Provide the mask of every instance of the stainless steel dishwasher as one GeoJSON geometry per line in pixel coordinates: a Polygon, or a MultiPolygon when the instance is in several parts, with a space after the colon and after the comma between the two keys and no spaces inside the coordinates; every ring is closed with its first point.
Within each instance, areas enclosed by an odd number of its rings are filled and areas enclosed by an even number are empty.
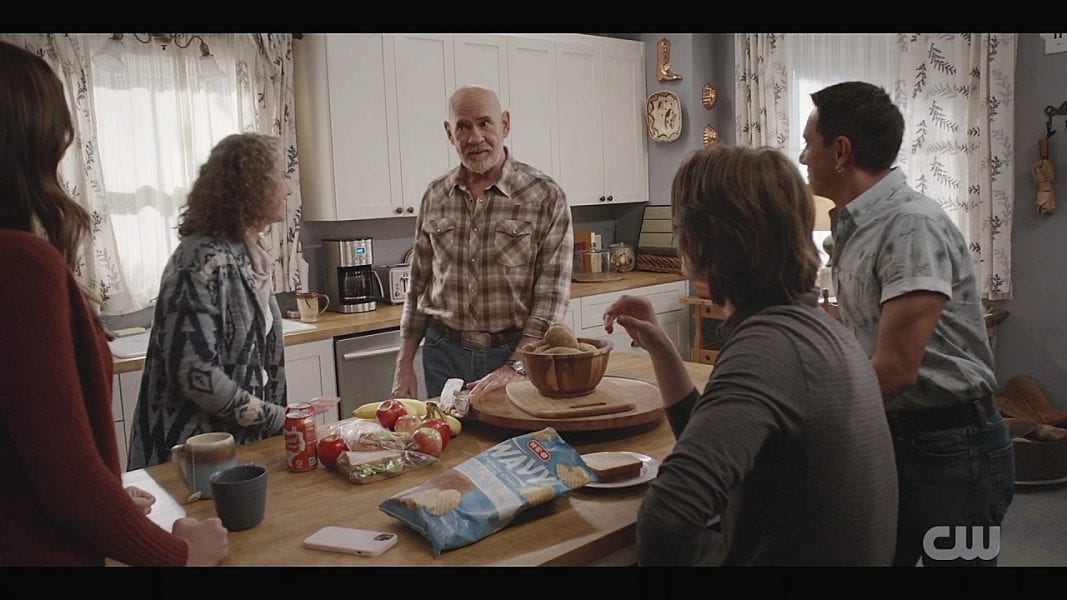
{"type": "MultiPolygon", "coordinates": [[[[358,335],[335,340],[335,349],[338,389],[340,399],[340,415],[342,419],[351,417],[354,409],[366,403],[382,401],[390,397],[395,367],[395,362],[401,346],[402,339],[398,328],[390,330],[358,335]]],[[[415,370],[419,381],[417,399],[427,399],[422,370],[421,345],[415,356],[415,370]]]]}

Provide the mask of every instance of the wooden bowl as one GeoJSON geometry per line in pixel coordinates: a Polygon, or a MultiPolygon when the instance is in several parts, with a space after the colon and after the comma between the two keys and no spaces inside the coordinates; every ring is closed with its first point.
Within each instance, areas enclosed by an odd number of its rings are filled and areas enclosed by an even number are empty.
{"type": "Polygon", "coordinates": [[[584,342],[595,346],[596,350],[583,352],[578,354],[548,354],[531,352],[532,348],[543,343],[540,341],[526,345],[521,350],[526,371],[535,388],[544,396],[555,398],[567,398],[591,394],[600,382],[607,368],[608,357],[613,347],[611,341],[586,338],[578,338],[579,342],[584,342]]]}

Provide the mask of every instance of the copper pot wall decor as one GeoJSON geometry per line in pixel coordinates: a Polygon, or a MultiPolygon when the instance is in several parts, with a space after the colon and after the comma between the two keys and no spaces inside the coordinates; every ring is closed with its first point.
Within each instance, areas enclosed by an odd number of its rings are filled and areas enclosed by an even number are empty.
{"type": "Polygon", "coordinates": [[[710,125],[706,125],[703,130],[702,138],[704,147],[708,149],[714,147],[717,143],[719,138],[719,134],[716,128],[715,128],[710,125]]]}
{"type": "Polygon", "coordinates": [[[703,86],[701,98],[702,103],[705,109],[712,109],[715,105],[717,101],[717,89],[709,83],[708,83],[703,86]]]}

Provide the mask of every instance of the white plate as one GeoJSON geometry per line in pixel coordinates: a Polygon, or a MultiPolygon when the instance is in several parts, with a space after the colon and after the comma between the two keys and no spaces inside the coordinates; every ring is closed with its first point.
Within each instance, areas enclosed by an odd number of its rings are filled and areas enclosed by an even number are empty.
{"type": "Polygon", "coordinates": [[[633,452],[621,451],[623,452],[601,452],[582,455],[583,462],[588,457],[603,455],[616,455],[620,454],[639,459],[643,462],[640,475],[633,478],[607,483],[588,483],[585,487],[601,489],[607,489],[628,487],[644,483],[653,480],[657,475],[660,462],[646,455],[633,452]]]}

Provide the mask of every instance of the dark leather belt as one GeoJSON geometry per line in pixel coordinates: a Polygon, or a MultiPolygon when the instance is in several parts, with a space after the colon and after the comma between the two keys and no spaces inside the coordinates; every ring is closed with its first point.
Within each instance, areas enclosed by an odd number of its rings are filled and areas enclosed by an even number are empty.
{"type": "Polygon", "coordinates": [[[514,343],[520,340],[523,334],[521,329],[516,328],[493,333],[473,331],[460,331],[447,326],[435,320],[430,323],[429,327],[449,338],[457,341],[465,348],[472,350],[485,350],[495,347],[514,343]]]}
{"type": "Polygon", "coordinates": [[[982,398],[943,408],[902,411],[893,411],[888,414],[906,419],[919,431],[935,431],[973,426],[978,426],[991,415],[997,412],[991,394],[982,398]]]}

